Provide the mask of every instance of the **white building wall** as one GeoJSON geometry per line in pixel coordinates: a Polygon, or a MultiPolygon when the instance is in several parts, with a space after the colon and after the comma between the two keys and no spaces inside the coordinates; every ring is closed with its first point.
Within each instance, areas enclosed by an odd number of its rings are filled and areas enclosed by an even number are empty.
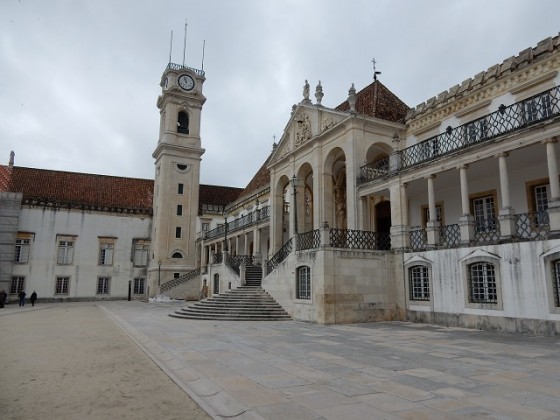
{"type": "Polygon", "coordinates": [[[29,295],[34,289],[40,298],[123,298],[128,296],[128,282],[137,277],[146,278],[146,267],[133,267],[132,258],[132,247],[133,239],[149,239],[151,218],[145,217],[57,209],[22,208],[20,216],[18,231],[34,233],[34,239],[30,249],[29,264],[14,264],[12,276],[25,276],[25,290],[29,295]],[[57,265],[58,244],[56,235],[75,236],[73,262],[69,265],[57,265]],[[108,237],[115,238],[113,264],[106,266],[98,265],[99,253],[99,237],[108,237]],[[68,295],[55,295],[56,276],[70,276],[68,295]],[[101,276],[111,277],[109,295],[97,295],[97,279],[101,276]]]}

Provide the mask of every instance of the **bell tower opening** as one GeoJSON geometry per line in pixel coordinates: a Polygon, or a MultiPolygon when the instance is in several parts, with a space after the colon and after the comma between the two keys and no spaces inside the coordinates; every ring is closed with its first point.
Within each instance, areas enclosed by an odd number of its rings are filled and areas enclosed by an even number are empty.
{"type": "Polygon", "coordinates": [[[189,118],[187,113],[183,111],[178,112],[177,128],[177,132],[183,134],[189,134],[189,118]]]}

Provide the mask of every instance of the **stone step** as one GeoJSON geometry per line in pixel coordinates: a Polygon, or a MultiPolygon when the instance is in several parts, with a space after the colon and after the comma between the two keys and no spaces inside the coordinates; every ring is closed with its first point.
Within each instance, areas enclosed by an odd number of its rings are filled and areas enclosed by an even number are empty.
{"type": "Polygon", "coordinates": [[[229,320],[233,321],[250,320],[281,320],[292,319],[289,315],[262,287],[247,285],[237,289],[233,289],[204,300],[197,302],[192,305],[176,311],[169,315],[178,318],[208,320],[229,320]]]}

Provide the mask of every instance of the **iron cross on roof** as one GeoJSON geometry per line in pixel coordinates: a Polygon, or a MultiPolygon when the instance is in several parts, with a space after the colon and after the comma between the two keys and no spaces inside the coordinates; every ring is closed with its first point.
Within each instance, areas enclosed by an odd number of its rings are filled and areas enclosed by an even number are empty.
{"type": "Polygon", "coordinates": [[[377,79],[377,75],[380,75],[381,73],[380,71],[376,71],[376,61],[374,57],[371,61],[373,64],[374,81],[378,80],[377,79]]]}

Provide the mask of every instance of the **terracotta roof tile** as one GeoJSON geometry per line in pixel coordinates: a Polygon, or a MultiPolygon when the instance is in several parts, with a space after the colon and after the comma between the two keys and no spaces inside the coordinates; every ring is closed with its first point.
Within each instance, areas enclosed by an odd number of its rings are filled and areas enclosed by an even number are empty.
{"type": "Polygon", "coordinates": [[[213,205],[225,206],[230,203],[236,200],[239,196],[243,190],[242,188],[208,185],[200,185],[199,194],[199,214],[201,214],[202,204],[213,205]]]}
{"type": "MultiPolygon", "coordinates": [[[[15,166],[11,168],[0,164],[0,191],[22,192],[24,203],[44,205],[65,206],[77,208],[90,208],[103,211],[113,211],[132,210],[137,213],[152,213],[152,201],[154,184],[153,180],[80,173],[20,167],[15,166]]],[[[239,188],[207,185],[200,185],[199,196],[199,203],[225,205],[235,200],[243,190],[239,188]]]]}
{"type": "MultiPolygon", "coordinates": [[[[357,93],[356,108],[356,113],[366,115],[394,122],[403,122],[409,109],[410,108],[395,95],[378,80],[377,80],[357,93]]],[[[341,111],[350,111],[350,106],[347,100],[334,109],[341,111]]]]}

